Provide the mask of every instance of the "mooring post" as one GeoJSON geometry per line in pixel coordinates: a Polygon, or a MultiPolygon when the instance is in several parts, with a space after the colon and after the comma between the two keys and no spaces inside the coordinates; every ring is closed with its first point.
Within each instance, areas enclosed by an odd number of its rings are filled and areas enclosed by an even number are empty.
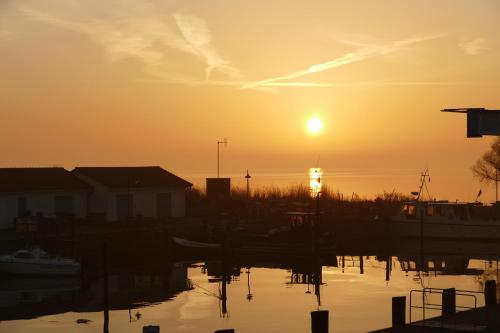
{"type": "Polygon", "coordinates": [[[314,333],[328,333],[328,329],[329,323],[328,324],[329,315],[329,311],[327,310],[317,310],[319,311],[315,311],[311,312],[311,332],[314,333]]]}
{"type": "Polygon", "coordinates": [[[160,326],[149,325],[147,326],[143,326],[143,333],[160,333],[160,326]]]}
{"type": "Polygon", "coordinates": [[[359,258],[359,262],[360,274],[364,274],[364,265],[363,256],[360,256],[359,258]]]}
{"type": "Polygon", "coordinates": [[[454,315],[456,312],[456,292],[455,288],[448,288],[443,290],[442,297],[442,314],[443,316],[450,315],[454,315]]]}
{"type": "Polygon", "coordinates": [[[484,290],[485,304],[487,306],[495,305],[497,304],[497,300],[496,281],[494,280],[490,280],[486,281],[484,290]]]}
{"type": "Polygon", "coordinates": [[[405,325],[406,317],[406,296],[399,296],[395,297],[392,297],[392,327],[395,328],[401,327],[405,325]]]}
{"type": "Polygon", "coordinates": [[[108,260],[107,245],[105,242],[102,246],[103,266],[103,299],[104,317],[103,332],[105,333],[109,333],[109,312],[108,289],[108,260]]]}

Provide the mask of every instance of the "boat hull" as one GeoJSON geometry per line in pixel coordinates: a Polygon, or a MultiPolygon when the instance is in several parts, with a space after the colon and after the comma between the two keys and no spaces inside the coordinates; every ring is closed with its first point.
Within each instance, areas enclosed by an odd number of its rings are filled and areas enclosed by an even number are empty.
{"type": "Polygon", "coordinates": [[[0,261],[0,273],[4,274],[21,275],[49,276],[72,276],[80,274],[80,265],[74,264],[41,263],[23,262],[4,261],[0,261]]]}
{"type": "Polygon", "coordinates": [[[394,220],[390,223],[392,235],[395,236],[417,238],[423,237],[424,238],[449,239],[472,240],[500,240],[500,224],[496,223],[487,224],[483,223],[465,223],[425,221],[423,222],[416,220],[408,220],[402,221],[394,220]]]}

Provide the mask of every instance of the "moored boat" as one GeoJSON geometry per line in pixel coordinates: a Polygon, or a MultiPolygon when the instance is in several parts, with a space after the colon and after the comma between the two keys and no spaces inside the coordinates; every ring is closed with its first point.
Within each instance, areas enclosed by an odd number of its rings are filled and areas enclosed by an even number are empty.
{"type": "Polygon", "coordinates": [[[72,259],[62,258],[55,258],[51,257],[44,251],[38,248],[30,250],[19,250],[9,255],[0,256],[0,273],[8,274],[23,275],[54,276],[70,276],[80,274],[81,268],[80,263],[72,259]]]}
{"type": "Polygon", "coordinates": [[[475,203],[447,202],[448,201],[411,201],[404,204],[402,211],[391,219],[391,232],[397,236],[451,239],[474,240],[493,240],[500,239],[500,220],[493,218],[475,216],[474,211],[484,208],[481,204],[475,203]]]}

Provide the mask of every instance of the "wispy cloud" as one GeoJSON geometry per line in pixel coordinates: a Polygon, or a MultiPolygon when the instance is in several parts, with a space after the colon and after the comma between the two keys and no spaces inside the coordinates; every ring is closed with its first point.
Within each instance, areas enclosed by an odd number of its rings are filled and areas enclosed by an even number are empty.
{"type": "Polygon", "coordinates": [[[212,38],[211,33],[206,23],[198,17],[190,15],[184,15],[176,13],[173,16],[180,31],[191,52],[205,61],[207,65],[206,70],[206,80],[210,79],[211,74],[214,69],[229,75],[234,76],[239,75],[239,70],[229,65],[229,62],[223,59],[212,46],[212,38]]]}
{"type": "Polygon", "coordinates": [[[96,15],[91,13],[100,7],[99,2],[88,2],[83,5],[78,2],[70,2],[57,0],[51,2],[51,6],[44,6],[39,2],[26,2],[17,5],[18,10],[32,18],[50,24],[82,33],[87,35],[103,47],[113,59],[131,57],[136,59],[142,63],[145,72],[153,76],[179,83],[189,84],[193,80],[178,73],[173,73],[171,59],[168,55],[168,49],[179,51],[201,60],[206,66],[205,79],[209,79],[212,72],[216,70],[227,75],[234,76],[240,71],[233,67],[217,52],[212,43],[211,31],[205,21],[198,17],[191,15],[175,14],[161,15],[156,12],[156,8],[145,2],[132,3],[128,2],[114,4],[113,12],[107,15],[96,15]]]}
{"type": "Polygon", "coordinates": [[[462,38],[459,43],[459,47],[467,54],[473,56],[478,55],[483,52],[486,48],[486,39],[482,38],[469,39],[463,38],[462,38]]]}
{"type": "MultiPolygon", "coordinates": [[[[291,73],[246,84],[241,86],[242,89],[249,89],[289,80],[301,77],[307,75],[332,69],[371,58],[391,53],[401,49],[403,47],[420,42],[440,37],[444,35],[434,35],[430,36],[414,37],[385,44],[365,46],[359,48],[353,52],[347,53],[341,56],[326,62],[315,64],[303,70],[296,71],[291,73]]],[[[303,86],[313,86],[314,84],[305,82],[303,86]]]]}

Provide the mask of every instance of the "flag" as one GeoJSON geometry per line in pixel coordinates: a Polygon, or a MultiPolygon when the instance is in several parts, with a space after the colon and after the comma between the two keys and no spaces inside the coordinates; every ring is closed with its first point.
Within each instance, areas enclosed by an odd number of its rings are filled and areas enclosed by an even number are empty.
{"type": "Polygon", "coordinates": [[[475,201],[478,202],[478,200],[482,193],[482,189],[480,189],[478,193],[475,201]]]}

